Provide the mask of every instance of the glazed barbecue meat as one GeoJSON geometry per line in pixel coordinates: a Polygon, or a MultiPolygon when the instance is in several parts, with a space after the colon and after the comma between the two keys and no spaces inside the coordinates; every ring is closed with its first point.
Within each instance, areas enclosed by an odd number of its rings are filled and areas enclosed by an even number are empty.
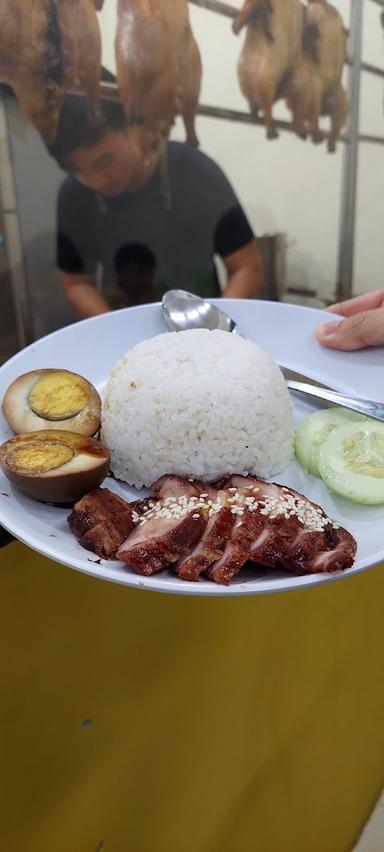
{"type": "Polygon", "coordinates": [[[267,138],[276,139],[278,135],[274,122],[272,111],[273,105],[282,95],[285,82],[300,58],[302,50],[303,8],[300,0],[245,0],[244,5],[234,20],[233,30],[237,35],[245,25],[247,30],[238,65],[238,76],[241,90],[248,103],[252,113],[262,112],[267,130],[267,138]]]}
{"type": "Polygon", "coordinates": [[[356,550],[356,543],[351,534],[328,518],[322,508],[294,490],[289,488],[246,477],[233,476],[229,481],[239,494],[255,496],[258,504],[256,511],[265,519],[264,530],[266,534],[251,546],[250,559],[262,567],[284,568],[295,574],[308,574],[344,570],[352,566],[356,550]]]}
{"type": "Polygon", "coordinates": [[[89,98],[90,110],[95,118],[100,73],[101,51],[101,41],[94,0],[0,0],[0,81],[11,86],[23,112],[40,133],[47,143],[52,142],[55,135],[64,94],[67,89],[78,83],[89,98]]]}
{"type": "Polygon", "coordinates": [[[221,492],[207,484],[197,480],[188,479],[175,475],[165,475],[152,485],[152,489],[155,493],[158,500],[171,500],[180,501],[180,507],[186,499],[194,501],[197,508],[206,508],[208,515],[207,523],[201,537],[194,546],[187,548],[174,567],[177,574],[184,579],[197,580],[222,553],[234,522],[234,518],[228,505],[226,492],[221,492]],[[212,505],[215,505],[216,510],[213,514],[212,505]]]}
{"type": "Polygon", "coordinates": [[[320,115],[328,115],[331,120],[331,131],[328,146],[330,152],[335,152],[337,140],[346,121],[348,110],[348,99],[342,84],[342,71],[347,58],[347,34],[340,14],[332,5],[324,0],[311,0],[305,11],[304,34],[304,52],[290,80],[287,90],[287,104],[292,113],[296,132],[301,138],[306,138],[308,131],[316,144],[324,139],[319,126],[320,115]]]}
{"type": "Polygon", "coordinates": [[[139,574],[149,576],[171,566],[182,580],[197,581],[202,574],[219,584],[227,586],[248,562],[266,569],[284,569],[296,574],[305,574],[340,571],[352,566],[356,550],[356,543],[351,534],[329,519],[321,508],[293,489],[250,477],[234,475],[215,486],[174,475],[166,475],[153,484],[154,497],[130,504],[106,489],[97,489],[79,501],[68,519],[69,525],[81,544],[104,558],[114,556],[139,574]]]}
{"type": "Polygon", "coordinates": [[[68,523],[74,535],[79,539],[79,543],[85,548],[94,552],[102,558],[109,558],[115,556],[119,548],[129,535],[138,519],[141,507],[146,508],[146,502],[128,503],[117,495],[105,488],[98,488],[82,498],[77,502],[68,518],[68,523]]]}
{"type": "Polygon", "coordinates": [[[118,550],[122,544],[128,537],[135,525],[134,516],[131,510],[127,510],[105,520],[93,527],[80,538],[79,543],[85,548],[95,553],[100,557],[105,559],[115,557],[118,550]]]}
{"type": "Polygon", "coordinates": [[[168,474],[163,476],[158,480],[152,484],[151,489],[155,494],[158,500],[165,499],[169,497],[179,498],[184,496],[193,497],[205,496],[203,498],[214,500],[217,495],[217,488],[213,487],[206,483],[195,479],[187,479],[181,476],[168,474]]]}
{"type": "Polygon", "coordinates": [[[162,140],[166,138],[177,114],[181,114],[184,120],[188,143],[198,145],[194,124],[201,83],[201,62],[199,50],[190,27],[187,0],[118,0],[118,24],[116,38],[116,58],[118,87],[128,120],[132,123],[142,123],[149,132],[153,147],[159,146],[162,140]]]}
{"type": "Polygon", "coordinates": [[[235,516],[228,505],[223,505],[209,520],[201,538],[192,550],[185,555],[176,563],[175,570],[178,576],[184,580],[197,581],[200,575],[208,571],[212,565],[220,559],[230,537],[235,521],[235,516]]]}
{"type": "Polygon", "coordinates": [[[68,517],[69,526],[76,537],[80,538],[87,532],[100,523],[123,512],[132,511],[133,505],[118,496],[106,488],[98,488],[81,498],[75,505],[71,513],[68,517]]]}
{"type": "Polygon", "coordinates": [[[352,565],[356,548],[353,537],[329,520],[322,509],[291,489],[242,476],[233,476],[216,488],[197,481],[175,476],[164,476],[152,486],[157,498],[149,503],[150,509],[145,512],[137,528],[120,549],[117,556],[139,573],[152,574],[171,564],[180,578],[196,581],[203,572],[214,582],[227,585],[247,562],[257,563],[261,567],[277,569],[281,567],[298,574],[342,570],[352,565]],[[192,507],[196,508],[196,521],[201,513],[205,514],[205,520],[193,546],[185,534],[194,515],[192,507]],[[173,546],[173,538],[177,535],[177,546],[173,546]],[[176,520],[171,517],[175,512],[176,520]]]}
{"type": "Polygon", "coordinates": [[[226,544],[223,554],[210,568],[208,572],[208,578],[221,585],[228,585],[233,578],[238,574],[246,563],[250,560],[252,543],[258,538],[264,526],[263,521],[258,513],[244,509],[243,515],[235,515],[236,519],[230,536],[226,544]]]}
{"type": "Polygon", "coordinates": [[[142,522],[121,546],[117,553],[117,557],[140,574],[149,576],[172,564],[201,537],[207,522],[207,512],[193,508],[182,514],[173,516],[168,510],[170,503],[167,508],[146,516],[142,522]]]}

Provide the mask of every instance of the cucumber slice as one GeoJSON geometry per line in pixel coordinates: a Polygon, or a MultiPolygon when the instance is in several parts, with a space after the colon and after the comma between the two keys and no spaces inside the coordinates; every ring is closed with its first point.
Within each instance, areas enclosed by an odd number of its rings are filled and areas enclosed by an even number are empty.
{"type": "Polygon", "coordinates": [[[320,478],[319,463],[320,448],[327,439],[333,430],[339,426],[356,421],[366,421],[373,422],[368,418],[345,409],[335,407],[330,409],[318,411],[304,420],[297,429],[295,437],[295,451],[297,459],[305,470],[309,473],[320,478]]]}
{"type": "Polygon", "coordinates": [[[384,424],[367,418],[367,422],[357,422],[337,427],[329,436],[320,448],[319,459],[319,469],[321,476],[328,487],[338,494],[354,502],[369,505],[377,505],[384,504],[384,424]]]}

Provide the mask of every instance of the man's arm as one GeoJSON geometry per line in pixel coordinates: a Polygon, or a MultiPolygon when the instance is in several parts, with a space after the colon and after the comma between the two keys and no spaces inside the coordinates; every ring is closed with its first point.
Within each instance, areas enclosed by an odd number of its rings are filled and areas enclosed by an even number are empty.
{"type": "Polygon", "coordinates": [[[228,279],[226,287],[222,295],[226,298],[256,298],[260,296],[263,284],[263,266],[261,256],[255,240],[252,240],[241,248],[233,253],[222,258],[226,267],[228,274],[228,279]]]}
{"type": "Polygon", "coordinates": [[[107,303],[100,293],[96,290],[93,275],[73,274],[62,272],[62,282],[67,299],[80,317],[84,319],[102,314],[110,311],[110,309],[107,303]]]}

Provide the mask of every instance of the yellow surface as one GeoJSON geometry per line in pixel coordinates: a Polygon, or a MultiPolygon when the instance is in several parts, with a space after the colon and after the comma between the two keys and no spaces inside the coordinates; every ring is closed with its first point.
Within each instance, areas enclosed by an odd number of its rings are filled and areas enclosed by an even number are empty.
{"type": "Polygon", "coordinates": [[[54,421],[58,421],[68,419],[77,415],[83,410],[89,399],[89,384],[84,378],[78,375],[62,371],[54,371],[42,376],[33,386],[28,396],[28,402],[34,413],[43,418],[54,421]]]}
{"type": "Polygon", "coordinates": [[[40,557],[16,542],[0,551],[1,704],[0,709],[1,765],[1,850],[7,852],[147,852],[348,852],[384,783],[384,567],[324,588],[286,595],[234,600],[211,600],[163,596],[122,588],[85,577],[40,557]]]}

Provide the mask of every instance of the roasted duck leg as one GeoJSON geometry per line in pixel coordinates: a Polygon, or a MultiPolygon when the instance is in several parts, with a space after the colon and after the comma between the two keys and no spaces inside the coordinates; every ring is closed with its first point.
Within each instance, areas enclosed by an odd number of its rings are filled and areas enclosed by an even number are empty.
{"type": "Polygon", "coordinates": [[[328,142],[328,151],[333,154],[336,150],[337,143],[341,132],[346,123],[348,114],[348,107],[349,107],[347,94],[341,83],[332,93],[324,97],[322,105],[322,115],[330,116],[331,124],[331,130],[328,142]]]}
{"type": "Polygon", "coordinates": [[[199,51],[191,30],[186,0],[118,0],[118,24],[116,43],[117,76],[120,94],[128,120],[132,123],[142,123],[152,137],[154,147],[161,145],[161,140],[167,137],[177,113],[184,117],[188,142],[196,146],[197,142],[194,126],[194,119],[200,90],[201,76],[201,64],[199,51]]]}
{"type": "Polygon", "coordinates": [[[278,135],[273,118],[273,105],[282,95],[282,86],[300,58],[302,46],[303,8],[300,0],[245,0],[244,5],[234,20],[233,30],[236,34],[247,24],[246,36],[238,64],[238,74],[241,90],[249,104],[252,113],[263,112],[268,138],[275,139],[278,135]]]}
{"type": "Polygon", "coordinates": [[[41,134],[47,144],[54,139],[65,90],[79,84],[88,96],[92,113],[95,117],[100,73],[101,47],[100,32],[93,0],[24,0],[0,0],[0,80],[11,86],[25,115],[41,134]]]}

